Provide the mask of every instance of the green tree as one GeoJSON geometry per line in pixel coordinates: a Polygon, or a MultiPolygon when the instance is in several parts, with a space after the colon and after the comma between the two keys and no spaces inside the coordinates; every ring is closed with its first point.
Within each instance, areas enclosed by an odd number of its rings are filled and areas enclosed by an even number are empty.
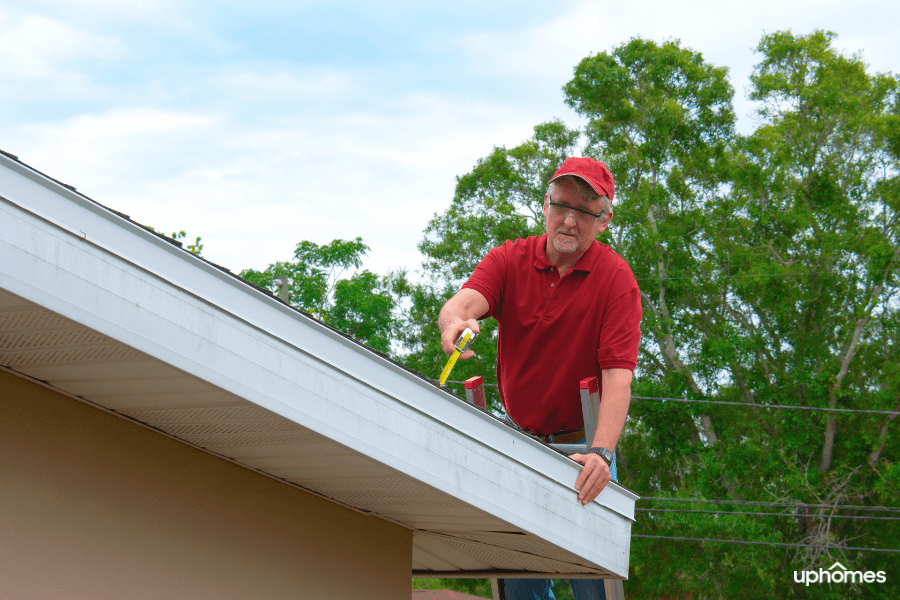
{"type": "Polygon", "coordinates": [[[489,579],[449,578],[433,578],[429,579],[421,578],[412,578],[412,589],[441,590],[451,590],[467,594],[484,598],[492,598],[491,584],[489,579]]]}
{"type": "Polygon", "coordinates": [[[391,352],[391,340],[396,336],[393,310],[396,303],[394,298],[384,286],[385,282],[383,278],[369,271],[362,271],[346,279],[338,280],[334,287],[334,303],[328,315],[327,322],[334,327],[349,334],[369,346],[386,354],[391,352]]]}
{"type": "MultiPolygon", "coordinates": [[[[193,244],[188,244],[186,247],[187,250],[196,256],[200,256],[202,252],[204,246],[201,242],[201,237],[197,236],[193,244]]],[[[184,230],[180,230],[180,231],[172,233],[171,238],[177,241],[180,240],[184,240],[186,237],[186,233],[184,230]]]]}
{"type": "MultiPolygon", "coordinates": [[[[835,35],[819,31],[809,36],[794,36],[786,31],[765,37],[757,49],[765,56],[752,77],[751,98],[760,102],[761,127],[746,143],[746,161],[738,175],[735,207],[753,220],[753,227],[729,241],[751,249],[749,257],[799,277],[787,278],[776,294],[757,303],[760,315],[773,325],[773,333],[790,341],[790,356],[781,356],[779,362],[801,377],[796,392],[805,402],[822,402],[837,409],[857,369],[850,369],[873,319],[885,314],[886,302],[896,293],[900,260],[897,219],[898,182],[896,164],[878,130],[895,100],[897,81],[889,75],[868,75],[862,58],[842,56],[831,47],[835,35]]],[[[817,469],[823,473],[831,469],[835,444],[836,416],[828,416],[817,469]]],[[[745,287],[736,291],[746,304],[756,293],[745,287]]],[[[783,352],[769,340],[774,352],[783,352]]]]}
{"type": "MultiPolygon", "coordinates": [[[[201,237],[198,236],[195,240],[193,244],[189,244],[186,248],[188,251],[197,256],[201,255],[204,246],[201,242],[201,237]]],[[[176,242],[179,247],[184,247],[182,241],[179,240],[185,240],[187,233],[183,230],[172,233],[169,237],[176,242]]],[[[149,230],[157,233],[155,228],[150,226],[144,226],[149,230]]]]}
{"type": "MultiPolygon", "coordinates": [[[[900,285],[900,247],[898,162],[890,140],[896,134],[897,80],[891,75],[869,74],[861,57],[844,55],[833,47],[834,34],[818,31],[804,37],[781,31],[764,37],[756,50],[763,56],[751,79],[750,97],[759,103],[757,130],[740,144],[731,193],[712,211],[710,222],[720,234],[711,239],[719,272],[731,276],[723,296],[734,348],[730,377],[735,396],[748,402],[837,408],[895,410],[900,406],[900,384],[888,358],[896,355],[896,300],[900,285]]],[[[754,476],[764,476],[773,495],[801,504],[822,501],[856,504],[896,503],[897,488],[888,486],[894,467],[884,453],[896,455],[897,445],[888,444],[893,421],[879,416],[763,412],[751,434],[767,452],[754,458],[754,476]],[[881,485],[894,490],[894,496],[878,493],[881,485]]],[[[847,520],[831,523],[824,512],[816,510],[811,518],[800,520],[800,531],[782,530],[783,539],[801,543],[898,547],[897,527],[873,527],[865,522],[847,520]]],[[[791,563],[810,568],[825,560],[816,549],[788,552],[791,563]]],[[[839,552],[830,557],[860,564],[883,562],[880,556],[839,552]]],[[[733,433],[747,436],[747,426],[733,433]]]]}
{"type": "MultiPolygon", "coordinates": [[[[669,253],[657,265],[658,280],[641,280],[643,293],[660,299],[644,321],[663,355],[678,356],[643,374],[638,389],[767,405],[785,404],[837,408],[896,409],[899,397],[896,376],[883,360],[895,352],[898,241],[896,158],[889,147],[896,105],[896,81],[890,76],[868,75],[860,57],[842,55],[831,46],[833,35],[819,32],[804,37],[782,32],[764,37],[757,50],[763,55],[752,79],[751,98],[760,102],[760,126],[753,135],[730,144],[731,172],[718,180],[729,185],[702,199],[695,212],[692,257],[680,263],[691,271],[671,269],[680,262],[669,253]],[[673,334],[660,345],[655,317],[673,334]],[[685,388],[671,377],[673,365],[685,388]]],[[[637,530],[641,533],[827,545],[898,547],[896,527],[873,527],[865,521],[829,519],[832,512],[802,508],[807,504],[893,504],[897,496],[893,464],[884,457],[890,450],[891,420],[874,417],[722,407],[699,411],[638,403],[621,447],[638,468],[628,470],[629,481],[646,495],[783,500],[810,516],[797,519],[703,516],[678,513],[655,515],[637,530]],[[678,413],[689,415],[701,429],[702,444],[677,443],[692,432],[677,420],[678,413]]],[[[769,597],[806,597],[810,592],[775,574],[823,566],[824,561],[842,560],[856,566],[885,564],[884,555],[814,550],[635,541],[635,589],[649,593],[688,592],[717,572],[712,596],[740,597],[747,580],[759,580],[769,597]]],[[[654,214],[647,214],[647,228],[658,240],[654,214]]],[[[849,590],[825,591],[824,596],[843,597],[849,590]]]]}
{"type": "Polygon", "coordinates": [[[280,281],[287,280],[289,287],[289,304],[381,352],[388,354],[392,352],[391,344],[396,335],[395,311],[398,299],[392,294],[391,278],[379,276],[366,270],[358,271],[348,278],[343,276],[351,269],[359,269],[362,265],[362,258],[369,249],[359,237],[350,241],[337,239],[326,245],[318,245],[307,240],[297,244],[293,261],[276,262],[260,272],[248,268],[239,275],[249,282],[278,294],[280,281]]]}

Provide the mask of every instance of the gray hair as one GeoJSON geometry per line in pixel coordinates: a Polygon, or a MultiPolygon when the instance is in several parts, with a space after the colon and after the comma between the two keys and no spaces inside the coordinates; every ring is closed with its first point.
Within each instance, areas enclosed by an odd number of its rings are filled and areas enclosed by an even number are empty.
{"type": "Polygon", "coordinates": [[[564,175],[551,182],[548,187],[547,194],[552,197],[552,190],[557,183],[564,180],[573,182],[579,193],[585,201],[589,202],[599,198],[601,205],[601,214],[605,217],[612,212],[611,202],[607,196],[598,194],[594,188],[584,180],[579,177],[571,175],[564,175]]]}

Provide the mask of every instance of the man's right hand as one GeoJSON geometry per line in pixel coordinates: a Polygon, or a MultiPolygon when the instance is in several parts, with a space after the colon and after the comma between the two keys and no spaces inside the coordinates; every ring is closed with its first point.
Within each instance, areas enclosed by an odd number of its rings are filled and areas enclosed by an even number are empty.
{"type": "MultiPolygon", "coordinates": [[[[460,319],[455,319],[446,325],[442,333],[441,340],[442,349],[448,355],[452,354],[455,349],[455,344],[459,337],[466,328],[471,329],[473,333],[477,335],[480,331],[478,322],[474,319],[469,319],[464,321],[460,319]]],[[[475,353],[470,349],[460,354],[459,359],[464,360],[471,358],[475,353]]]]}
{"type": "MultiPolygon", "coordinates": [[[[481,333],[477,318],[486,315],[489,310],[488,302],[481,293],[469,288],[464,288],[447,301],[440,313],[437,323],[441,333],[441,343],[443,351],[449,355],[454,351],[456,342],[463,331],[468,327],[476,334],[481,333]]],[[[460,359],[467,360],[476,354],[470,349],[460,355],[460,359]]]]}

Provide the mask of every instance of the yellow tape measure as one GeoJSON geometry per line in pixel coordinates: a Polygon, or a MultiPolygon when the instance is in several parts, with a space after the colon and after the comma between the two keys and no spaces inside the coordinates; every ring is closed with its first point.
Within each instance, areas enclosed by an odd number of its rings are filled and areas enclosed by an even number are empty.
{"type": "Polygon", "coordinates": [[[453,353],[452,353],[440,375],[439,382],[439,386],[443,387],[460,355],[468,349],[469,345],[475,336],[471,329],[467,327],[462,333],[455,344],[453,353]]]}

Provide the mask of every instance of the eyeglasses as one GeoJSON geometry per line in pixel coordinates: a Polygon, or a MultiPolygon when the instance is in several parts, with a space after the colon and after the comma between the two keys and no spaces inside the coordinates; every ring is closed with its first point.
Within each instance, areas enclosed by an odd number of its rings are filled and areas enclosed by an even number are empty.
{"type": "Polygon", "coordinates": [[[574,207],[564,204],[549,201],[550,212],[557,217],[566,217],[570,214],[573,214],[575,218],[583,223],[589,223],[604,216],[603,213],[595,213],[579,208],[574,207]]]}

